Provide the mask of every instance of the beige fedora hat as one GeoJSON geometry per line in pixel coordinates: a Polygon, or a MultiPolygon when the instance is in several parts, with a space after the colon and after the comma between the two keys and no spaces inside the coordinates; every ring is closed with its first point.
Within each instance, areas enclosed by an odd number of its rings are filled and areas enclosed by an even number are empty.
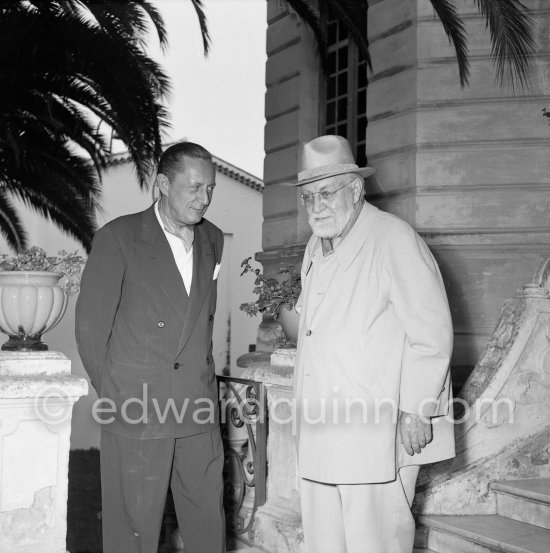
{"type": "Polygon", "coordinates": [[[297,181],[284,184],[291,186],[298,186],[313,182],[337,175],[349,173],[356,173],[363,177],[369,176],[375,173],[375,169],[371,167],[360,168],[355,162],[349,142],[343,137],[336,135],[324,135],[302,144],[299,153],[299,168],[297,181]]]}

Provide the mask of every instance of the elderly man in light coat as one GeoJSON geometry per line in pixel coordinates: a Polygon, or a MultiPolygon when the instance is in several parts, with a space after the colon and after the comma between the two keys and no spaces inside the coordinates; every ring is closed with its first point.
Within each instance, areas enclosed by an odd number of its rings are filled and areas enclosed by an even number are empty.
{"type": "Polygon", "coordinates": [[[297,185],[313,234],[306,248],[302,268],[302,293],[296,309],[301,313],[294,389],[298,407],[298,456],[304,533],[307,553],[409,553],[413,550],[414,520],[410,511],[419,466],[454,456],[453,424],[448,412],[451,394],[449,367],[453,335],[447,298],[437,264],[424,242],[407,223],[365,202],[363,178],[374,173],[374,168],[356,166],[348,141],[338,136],[322,136],[302,145],[297,185]]]}

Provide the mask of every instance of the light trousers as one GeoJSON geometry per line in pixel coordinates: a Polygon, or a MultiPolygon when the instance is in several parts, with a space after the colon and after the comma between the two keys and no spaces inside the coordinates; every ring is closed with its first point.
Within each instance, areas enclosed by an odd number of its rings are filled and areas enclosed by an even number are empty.
{"type": "Polygon", "coordinates": [[[395,480],[391,482],[368,484],[327,484],[301,478],[301,495],[304,536],[307,553],[411,553],[413,549],[415,525],[411,509],[419,466],[409,466],[401,468],[395,480]]]}
{"type": "Polygon", "coordinates": [[[138,440],[115,435],[102,429],[100,459],[101,464],[103,553],[157,553],[160,532],[168,488],[171,486],[178,523],[185,547],[185,553],[222,553],[225,549],[225,522],[223,506],[223,446],[219,429],[188,437],[138,440]]]}

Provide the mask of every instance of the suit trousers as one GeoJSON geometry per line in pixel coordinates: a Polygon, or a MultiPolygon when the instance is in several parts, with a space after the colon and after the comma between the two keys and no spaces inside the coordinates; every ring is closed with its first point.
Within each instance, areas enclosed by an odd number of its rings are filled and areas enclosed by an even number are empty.
{"type": "Polygon", "coordinates": [[[307,553],[411,553],[413,549],[415,525],[411,509],[419,466],[402,467],[394,481],[382,483],[341,485],[321,483],[301,478],[301,493],[303,528],[307,553]]]}
{"type": "Polygon", "coordinates": [[[223,506],[223,479],[222,474],[224,458],[220,429],[183,438],[168,438],[139,440],[116,435],[102,429],[101,440],[102,519],[103,553],[157,553],[161,526],[168,488],[172,490],[178,523],[185,547],[185,553],[223,553],[225,546],[225,522],[223,506]]]}

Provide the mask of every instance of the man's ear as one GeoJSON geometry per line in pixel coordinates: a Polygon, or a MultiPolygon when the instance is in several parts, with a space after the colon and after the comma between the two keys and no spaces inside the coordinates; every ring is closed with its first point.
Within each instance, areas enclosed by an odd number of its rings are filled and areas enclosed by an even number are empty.
{"type": "Polygon", "coordinates": [[[364,193],[364,186],[363,179],[359,178],[358,178],[353,182],[354,204],[356,203],[360,200],[364,193]]]}
{"type": "Polygon", "coordinates": [[[168,193],[168,189],[169,181],[165,174],[159,173],[156,178],[156,183],[159,189],[162,194],[167,195],[168,193]]]}

